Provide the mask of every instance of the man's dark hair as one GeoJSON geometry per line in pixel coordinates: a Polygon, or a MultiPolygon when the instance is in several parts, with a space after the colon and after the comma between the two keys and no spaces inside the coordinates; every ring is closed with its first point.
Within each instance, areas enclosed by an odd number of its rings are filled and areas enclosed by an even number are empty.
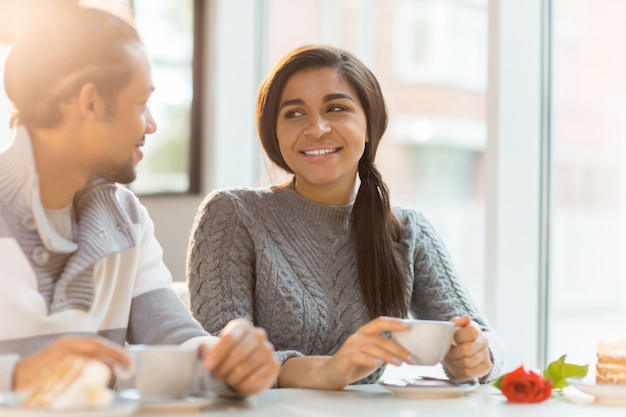
{"type": "Polygon", "coordinates": [[[50,128],[61,122],[60,104],[77,94],[84,83],[93,83],[103,97],[112,98],[131,80],[133,73],[130,56],[126,48],[129,43],[141,42],[138,33],[130,23],[118,16],[97,8],[64,5],[57,8],[46,8],[46,15],[30,22],[29,27],[15,38],[5,64],[4,82],[7,95],[15,107],[16,112],[12,123],[19,123],[36,128],[50,128]]]}

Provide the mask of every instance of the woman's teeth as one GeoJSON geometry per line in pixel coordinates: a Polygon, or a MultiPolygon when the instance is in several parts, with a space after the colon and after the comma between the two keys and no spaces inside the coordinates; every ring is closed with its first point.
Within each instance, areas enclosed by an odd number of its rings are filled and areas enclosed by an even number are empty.
{"type": "Polygon", "coordinates": [[[321,149],[317,150],[305,151],[303,153],[308,156],[320,156],[330,154],[336,152],[340,148],[334,148],[330,149],[321,149]]]}

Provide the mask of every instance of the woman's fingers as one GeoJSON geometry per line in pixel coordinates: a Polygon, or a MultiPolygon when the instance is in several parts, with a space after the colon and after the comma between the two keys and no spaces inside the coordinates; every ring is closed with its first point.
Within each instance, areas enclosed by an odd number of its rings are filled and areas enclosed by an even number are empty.
{"type": "Polygon", "coordinates": [[[385,332],[407,330],[410,328],[410,324],[405,320],[391,317],[381,316],[373,320],[362,326],[356,331],[357,333],[378,334],[385,332]]]}
{"type": "Polygon", "coordinates": [[[396,318],[386,317],[380,317],[371,321],[358,329],[353,335],[348,338],[344,344],[345,347],[350,347],[352,352],[357,352],[355,358],[360,358],[360,364],[372,366],[376,364],[379,366],[385,363],[399,365],[404,362],[411,362],[412,358],[410,353],[400,345],[381,334],[384,332],[408,330],[410,326],[407,321],[396,318]]]}
{"type": "Polygon", "coordinates": [[[379,337],[381,338],[371,342],[369,341],[360,343],[351,354],[351,357],[354,362],[364,366],[372,366],[379,367],[386,363],[398,366],[407,361],[407,351],[398,344],[383,337],[379,337]]]}
{"type": "Polygon", "coordinates": [[[452,347],[444,360],[444,364],[453,375],[457,378],[466,378],[475,377],[479,378],[487,374],[492,369],[492,364],[488,346],[488,340],[482,332],[477,323],[470,321],[457,331],[455,335],[456,346],[452,347]]]}
{"type": "Polygon", "coordinates": [[[481,351],[471,357],[455,358],[448,358],[443,362],[448,369],[456,378],[462,379],[474,377],[480,378],[489,373],[492,367],[492,363],[488,352],[481,351]]]}

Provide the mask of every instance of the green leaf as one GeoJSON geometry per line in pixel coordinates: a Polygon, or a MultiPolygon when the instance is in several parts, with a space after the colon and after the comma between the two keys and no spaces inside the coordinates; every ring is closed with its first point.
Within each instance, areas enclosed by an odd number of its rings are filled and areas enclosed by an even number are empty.
{"type": "Polygon", "coordinates": [[[572,377],[583,377],[587,375],[588,369],[588,365],[580,365],[570,364],[565,362],[566,355],[563,355],[557,360],[550,363],[544,372],[544,379],[552,379],[552,385],[554,389],[562,389],[568,385],[566,379],[572,377]]]}
{"type": "Polygon", "coordinates": [[[497,389],[502,390],[502,381],[504,377],[507,374],[503,374],[495,381],[494,381],[492,385],[497,388],[497,389]]]}

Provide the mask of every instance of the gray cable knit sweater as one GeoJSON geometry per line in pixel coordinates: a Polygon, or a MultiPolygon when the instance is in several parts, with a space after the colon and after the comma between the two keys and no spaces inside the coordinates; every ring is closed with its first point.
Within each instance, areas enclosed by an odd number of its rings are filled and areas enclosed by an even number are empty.
{"type": "MultiPolygon", "coordinates": [[[[303,355],[333,355],[349,336],[370,320],[359,287],[354,245],[351,240],[349,220],[352,206],[327,206],[310,201],[299,195],[290,184],[266,188],[218,190],[208,195],[200,207],[195,220],[188,253],[187,268],[191,311],[208,332],[216,334],[233,318],[245,317],[266,330],[280,361],[303,355]]],[[[409,263],[406,294],[411,316],[422,319],[447,320],[455,316],[469,315],[480,325],[489,341],[494,367],[482,382],[492,380],[500,375],[504,362],[504,346],[472,301],[466,289],[458,278],[445,247],[427,220],[415,210],[395,208],[394,212],[404,228],[402,243],[409,263]]],[[[380,377],[381,369],[358,383],[373,383],[380,377]]]]}

